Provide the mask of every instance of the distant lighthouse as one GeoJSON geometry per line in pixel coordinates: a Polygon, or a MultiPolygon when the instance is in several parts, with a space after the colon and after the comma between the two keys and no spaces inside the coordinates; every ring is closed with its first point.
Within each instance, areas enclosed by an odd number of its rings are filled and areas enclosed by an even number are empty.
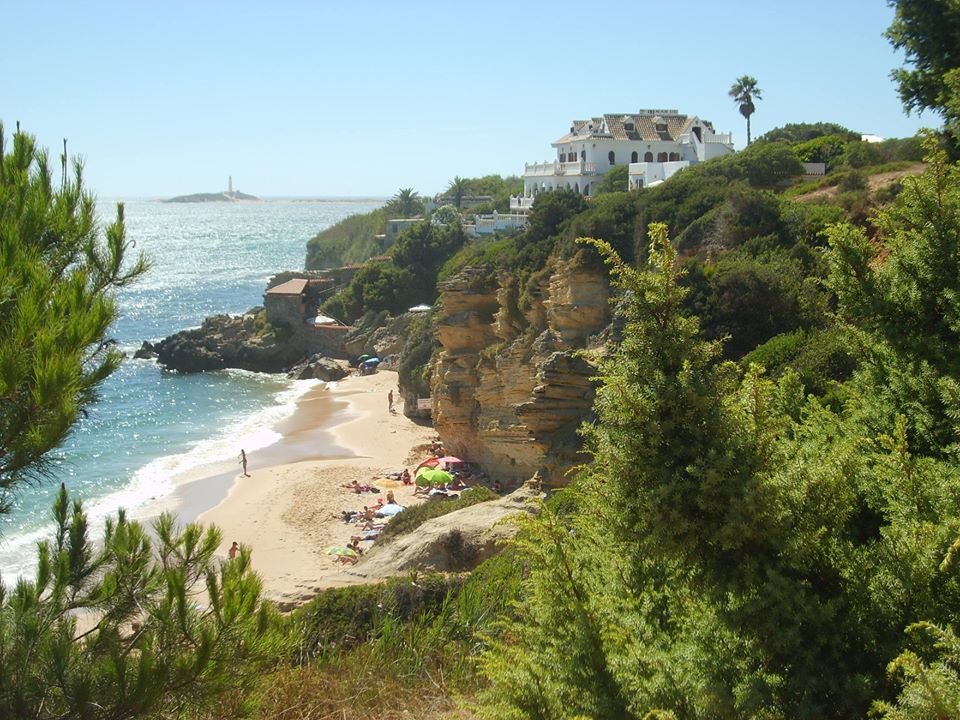
{"type": "Polygon", "coordinates": [[[228,176],[228,193],[232,194],[233,193],[233,189],[232,176],[228,176]]]}

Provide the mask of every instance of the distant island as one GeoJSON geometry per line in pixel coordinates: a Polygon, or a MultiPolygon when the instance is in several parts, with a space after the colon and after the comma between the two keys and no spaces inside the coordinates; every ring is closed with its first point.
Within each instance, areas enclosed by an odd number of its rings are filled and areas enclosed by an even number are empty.
{"type": "Polygon", "coordinates": [[[214,193],[198,193],[174,197],[163,201],[170,203],[188,203],[211,202],[256,201],[260,200],[258,197],[238,191],[223,191],[214,193]]]}

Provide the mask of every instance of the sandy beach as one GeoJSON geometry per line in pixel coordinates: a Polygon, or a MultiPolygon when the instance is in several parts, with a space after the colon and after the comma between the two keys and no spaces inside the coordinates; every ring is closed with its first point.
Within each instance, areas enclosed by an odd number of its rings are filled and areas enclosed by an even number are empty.
{"type": "Polygon", "coordinates": [[[233,540],[251,547],[253,568],[263,577],[265,595],[280,602],[297,602],[315,594],[316,589],[356,581],[343,572],[343,566],[325,551],[332,545],[344,545],[357,530],[340,519],[342,511],[363,509],[393,489],[400,504],[414,504],[413,488],[383,477],[388,473],[397,472],[430,456],[426,447],[434,436],[431,426],[420,425],[405,417],[398,401],[396,413],[389,413],[387,396],[391,388],[399,401],[396,372],[384,371],[363,377],[351,376],[330,386],[313,388],[300,399],[293,416],[280,427],[282,441],[249,455],[247,478],[239,467],[218,477],[192,481],[179,490],[182,518],[197,517],[198,521],[217,525],[223,532],[222,552],[225,556],[233,540]],[[382,492],[358,494],[342,486],[355,479],[362,484],[375,485],[382,492]]]}

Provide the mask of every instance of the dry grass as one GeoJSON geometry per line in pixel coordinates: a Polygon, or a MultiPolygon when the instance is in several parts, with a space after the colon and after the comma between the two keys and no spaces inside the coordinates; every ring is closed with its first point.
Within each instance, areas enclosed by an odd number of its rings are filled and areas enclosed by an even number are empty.
{"type": "Polygon", "coordinates": [[[259,711],[254,717],[258,720],[368,720],[375,718],[394,720],[416,718],[420,720],[468,720],[474,716],[467,711],[459,709],[452,690],[445,685],[442,677],[426,678],[413,684],[370,672],[350,672],[330,667],[320,668],[316,666],[284,670],[272,676],[261,698],[259,711]]]}

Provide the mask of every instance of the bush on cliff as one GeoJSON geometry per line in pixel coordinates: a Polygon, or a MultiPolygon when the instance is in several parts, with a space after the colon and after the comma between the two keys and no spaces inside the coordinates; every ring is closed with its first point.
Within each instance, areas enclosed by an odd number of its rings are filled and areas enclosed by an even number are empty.
{"type": "Polygon", "coordinates": [[[376,236],[383,233],[386,219],[386,211],[382,208],[363,214],[353,215],[322,231],[308,241],[305,268],[309,270],[329,269],[361,263],[381,252],[382,248],[376,236]]]}
{"type": "Polygon", "coordinates": [[[368,263],[355,275],[346,288],[335,294],[321,306],[321,311],[349,321],[371,311],[378,312],[385,310],[393,314],[398,314],[417,304],[433,304],[437,296],[437,276],[443,263],[464,244],[465,237],[459,225],[440,226],[427,222],[421,222],[403,232],[389,254],[389,260],[368,263]]]}
{"type": "Polygon", "coordinates": [[[796,373],[786,369],[777,381],[720,361],[720,345],[701,338],[697,320],[684,314],[681,269],[663,228],[654,228],[649,270],[636,273],[604,246],[622,294],[624,341],[600,366],[601,385],[595,406],[599,421],[583,429],[592,457],[570,490],[577,498],[569,515],[546,510],[528,522],[516,546],[530,565],[513,618],[504,622],[482,664],[492,684],[484,696],[483,717],[541,718],[706,717],[864,717],[871,708],[892,718],[933,717],[960,695],[955,637],[960,588],[956,559],[960,527],[960,465],[956,457],[960,370],[956,330],[947,319],[959,312],[960,264],[943,261],[960,253],[960,170],[937,153],[926,176],[908,182],[892,206],[878,215],[880,246],[851,225],[830,228],[829,280],[846,333],[855,337],[859,369],[842,385],[851,401],[832,410],[806,395],[796,373]]]}

